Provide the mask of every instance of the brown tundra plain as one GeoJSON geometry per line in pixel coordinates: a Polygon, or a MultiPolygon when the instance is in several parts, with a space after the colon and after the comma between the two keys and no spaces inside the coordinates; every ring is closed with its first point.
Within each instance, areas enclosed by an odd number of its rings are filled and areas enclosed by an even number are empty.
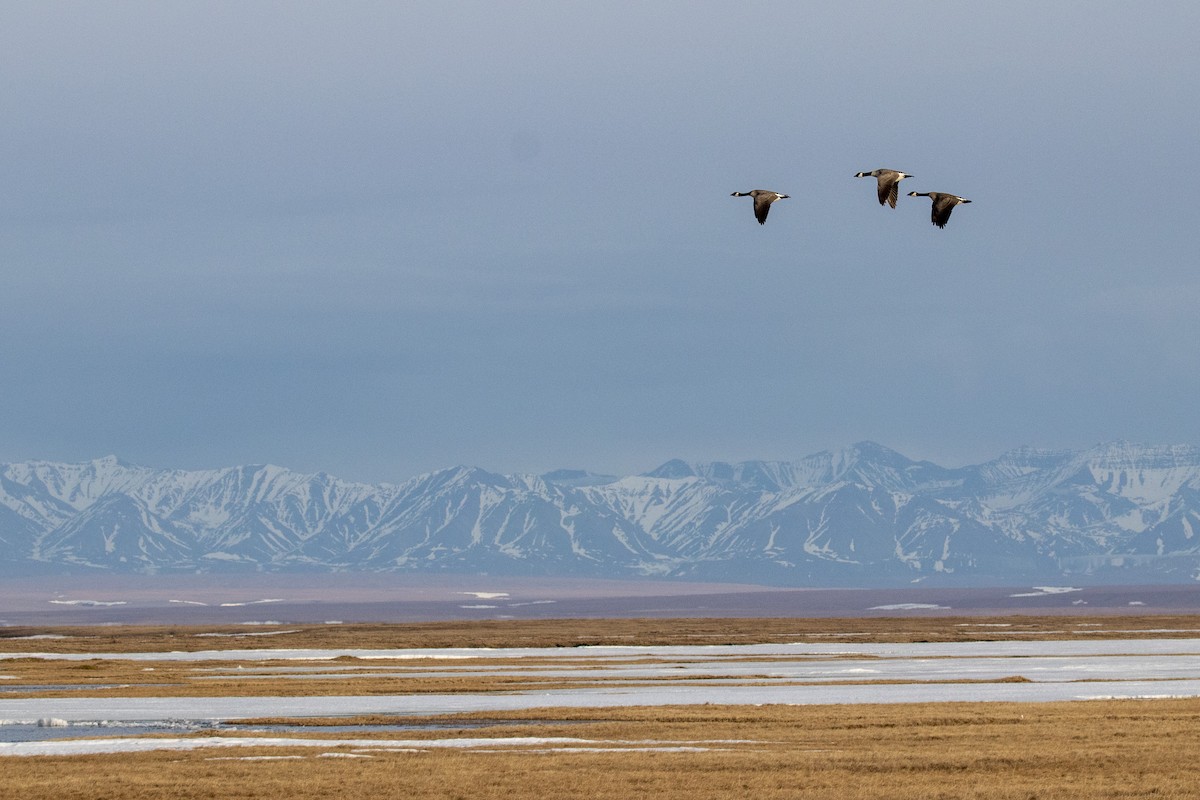
{"type": "MultiPolygon", "coordinates": [[[[1200,744],[1200,699],[1172,697],[1167,680],[1160,698],[1034,703],[941,702],[900,704],[631,706],[604,708],[540,707],[515,711],[419,716],[310,717],[240,720],[237,738],[262,737],[264,746],[221,747],[219,740],[236,735],[221,725],[170,736],[204,746],[134,752],[6,757],[0,761],[0,798],[316,798],[369,796],[451,798],[818,798],[1000,798],[1191,798],[1200,790],[1200,767],[1192,755],[1200,744]],[[276,742],[278,725],[288,728],[287,744],[276,742]]],[[[331,666],[359,672],[349,677],[295,679],[284,653],[246,669],[235,651],[245,647],[355,649],[494,647],[578,648],[582,645],[685,645],[805,642],[956,642],[1126,639],[1134,656],[1138,641],[1197,638],[1200,617],[1122,616],[981,618],[546,620],[288,627],[267,641],[241,639],[246,630],[184,627],[5,629],[0,633],[4,698],[197,696],[284,697],[390,694],[511,693],[593,686],[591,678],[538,675],[538,660],[497,658],[459,679],[417,658],[405,663],[403,680],[373,659],[337,658],[331,666]],[[228,648],[230,656],[198,663],[167,654],[228,648]]],[[[91,739],[104,734],[92,729],[74,734],[91,739]]],[[[1017,670],[1001,681],[1027,681],[1017,670]]]]}

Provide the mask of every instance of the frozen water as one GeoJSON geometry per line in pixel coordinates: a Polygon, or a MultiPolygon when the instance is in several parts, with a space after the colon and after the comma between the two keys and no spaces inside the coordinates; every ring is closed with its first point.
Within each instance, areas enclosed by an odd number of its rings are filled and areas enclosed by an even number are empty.
{"type": "MultiPolygon", "coordinates": [[[[500,693],[314,697],[193,697],[0,699],[0,720],[29,721],[52,717],[72,722],[107,721],[146,723],[168,720],[215,721],[255,717],[347,716],[373,714],[420,715],[517,710],[558,706],[591,708],[683,704],[816,704],[987,701],[1040,702],[1108,697],[1200,696],[1200,639],[1031,641],[877,644],[816,643],[727,646],[528,648],[404,650],[295,650],[279,649],[97,655],[45,654],[35,657],[70,660],[110,658],[196,662],[233,660],[253,674],[255,662],[269,659],[320,662],[346,655],[401,663],[427,658],[456,661],[461,669],[449,672],[445,666],[412,669],[414,675],[523,674],[595,682],[594,687],[500,693]],[[537,659],[530,669],[470,663],[480,658],[537,659]],[[896,682],[853,685],[839,683],[853,677],[896,682]],[[553,667],[555,658],[569,663],[553,667]],[[1024,682],[1004,680],[1018,675],[1024,682]],[[652,681],[670,676],[670,683],[652,681]]],[[[363,674],[340,664],[328,666],[346,678],[363,674]]]]}

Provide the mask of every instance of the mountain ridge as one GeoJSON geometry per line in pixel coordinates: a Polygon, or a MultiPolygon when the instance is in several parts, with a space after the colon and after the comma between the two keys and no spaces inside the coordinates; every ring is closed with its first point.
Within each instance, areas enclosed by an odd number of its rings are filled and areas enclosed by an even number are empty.
{"type": "Polygon", "coordinates": [[[6,575],[57,567],[132,572],[218,572],[234,570],[436,571],[523,575],[702,579],[802,586],[871,586],[927,581],[958,585],[988,581],[1028,583],[1032,580],[1190,582],[1200,578],[1200,448],[1188,445],[1148,446],[1117,441],[1078,451],[1015,448],[983,464],[952,468],[915,460],[871,441],[790,461],[688,462],[674,458],[640,475],[607,476],[576,469],[507,476],[463,464],[418,475],[397,484],[357,484],[321,472],[306,474],[267,464],[192,471],[146,468],[110,456],[72,465],[39,460],[0,465],[0,568],[6,575]]]}

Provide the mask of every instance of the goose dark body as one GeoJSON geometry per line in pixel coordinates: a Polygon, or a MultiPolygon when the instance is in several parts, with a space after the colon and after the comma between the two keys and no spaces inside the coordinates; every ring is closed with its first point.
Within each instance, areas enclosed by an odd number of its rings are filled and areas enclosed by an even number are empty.
{"type": "Polygon", "coordinates": [[[730,196],[739,197],[749,196],[753,198],[753,208],[754,214],[760,225],[765,224],[771,204],[780,199],[788,199],[789,195],[783,194],[773,191],[756,189],[749,192],[733,192],[730,196]]]}
{"type": "Polygon", "coordinates": [[[898,189],[900,181],[913,175],[899,171],[881,168],[866,172],[859,172],[854,176],[859,178],[868,177],[875,177],[877,181],[877,188],[878,198],[881,205],[887,204],[894,209],[897,203],[898,195],[898,189]]]}
{"type": "Polygon", "coordinates": [[[932,224],[940,228],[945,227],[955,206],[959,204],[971,203],[971,200],[948,193],[934,192],[921,193],[913,191],[909,192],[909,196],[925,196],[930,198],[932,202],[931,213],[932,224]]]}

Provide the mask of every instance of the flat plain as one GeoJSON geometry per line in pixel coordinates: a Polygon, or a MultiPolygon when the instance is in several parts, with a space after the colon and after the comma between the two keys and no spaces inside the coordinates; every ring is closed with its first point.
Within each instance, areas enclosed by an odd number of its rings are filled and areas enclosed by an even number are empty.
{"type": "MultiPolygon", "coordinates": [[[[512,711],[350,716],[334,713],[238,720],[180,732],[124,736],[122,742],[155,738],[167,749],[66,753],[4,758],[0,798],[343,797],[369,792],[440,798],[731,798],[1025,798],[1046,797],[1178,798],[1195,796],[1200,768],[1188,755],[1200,742],[1200,699],[1173,696],[1169,679],[1155,697],[1044,703],[964,702],[730,705],[725,703],[572,708],[552,703],[512,711]]],[[[1193,615],[1075,616],[546,620],[445,621],[408,624],[232,626],[0,628],[2,699],[51,703],[57,698],[242,697],[251,713],[254,698],[294,697],[326,710],[342,695],[508,695],[661,686],[714,692],[731,678],[705,672],[711,659],[694,648],[806,643],[839,646],[1116,641],[1116,658],[1139,656],[1139,641],[1171,652],[1170,639],[1185,643],[1200,637],[1200,618],[1193,615]],[[317,661],[288,657],[307,650],[406,651],[404,660],[343,655],[317,661]],[[686,648],[666,666],[639,649],[652,646],[686,648]],[[468,671],[443,651],[501,647],[495,655],[475,651],[468,671]],[[627,676],[590,675],[598,653],[627,676]],[[242,656],[248,647],[259,651],[251,662],[242,656]]],[[[773,675],[770,660],[752,653],[738,659],[740,683],[812,682],[773,675]]],[[[865,672],[836,678],[842,688],[865,692],[880,680],[865,672]]],[[[954,679],[942,685],[1029,681],[1017,667],[1011,675],[954,679]]],[[[64,731],[89,741],[106,738],[105,728],[64,731]]],[[[886,680],[929,684],[920,676],[886,680]]]]}

